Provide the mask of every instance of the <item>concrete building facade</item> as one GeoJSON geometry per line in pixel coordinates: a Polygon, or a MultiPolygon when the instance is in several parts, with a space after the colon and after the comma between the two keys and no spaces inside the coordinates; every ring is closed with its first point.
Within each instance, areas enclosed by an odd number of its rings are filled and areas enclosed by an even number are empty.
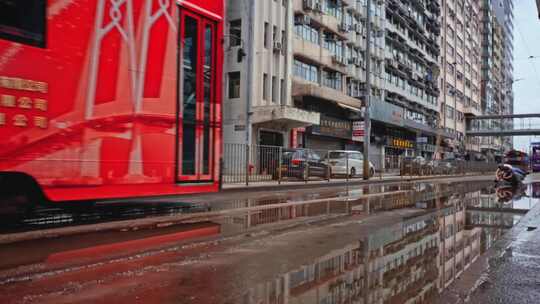
{"type": "Polygon", "coordinates": [[[442,118],[440,127],[452,134],[452,138],[442,144],[446,147],[445,151],[454,152],[461,154],[475,154],[480,152],[479,139],[466,137],[466,118],[481,115],[481,97],[480,93],[481,67],[480,47],[481,43],[480,22],[480,6],[478,1],[468,1],[447,0],[442,1],[443,11],[442,18],[444,26],[441,41],[443,48],[440,64],[442,70],[441,81],[441,87],[445,88],[440,98],[442,118]]]}
{"type": "MultiPolygon", "coordinates": [[[[352,135],[363,119],[363,105],[366,95],[367,0],[228,0],[224,45],[226,52],[225,64],[223,118],[224,142],[287,147],[304,147],[319,150],[338,149],[363,150],[362,137],[352,135]]],[[[372,122],[370,158],[378,168],[396,167],[401,156],[444,157],[446,152],[452,155],[470,155],[486,152],[483,148],[494,145],[495,139],[466,137],[467,118],[490,113],[513,113],[513,96],[510,89],[502,89],[495,82],[506,83],[512,80],[512,42],[507,33],[512,27],[512,3],[504,0],[500,12],[495,9],[491,0],[474,1],[468,0],[371,0],[371,100],[370,115],[372,122]],[[494,21],[500,26],[501,31],[494,31],[494,21]],[[499,13],[505,22],[497,22],[499,13]],[[494,63],[494,46],[497,57],[494,63]]],[[[501,151],[511,145],[511,141],[500,139],[497,145],[501,151]]]]}
{"type": "MultiPolygon", "coordinates": [[[[513,1],[509,0],[484,0],[482,3],[482,82],[482,113],[488,115],[494,115],[513,114],[513,85],[514,81],[513,70],[513,1]]],[[[513,142],[511,137],[480,137],[482,152],[492,158],[497,158],[502,156],[504,152],[513,149],[513,142]]],[[[490,120],[485,122],[486,126],[495,129],[499,129],[512,128],[512,120],[490,120]]]]}

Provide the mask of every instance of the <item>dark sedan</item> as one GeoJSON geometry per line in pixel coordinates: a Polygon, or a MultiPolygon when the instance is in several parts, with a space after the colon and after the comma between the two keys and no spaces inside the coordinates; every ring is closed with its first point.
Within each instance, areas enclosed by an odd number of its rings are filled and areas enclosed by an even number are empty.
{"type": "Polygon", "coordinates": [[[307,180],[313,176],[320,177],[328,179],[330,172],[329,167],[323,161],[320,156],[310,149],[284,149],[281,159],[281,164],[280,169],[282,177],[295,177],[303,180],[307,180]]]}

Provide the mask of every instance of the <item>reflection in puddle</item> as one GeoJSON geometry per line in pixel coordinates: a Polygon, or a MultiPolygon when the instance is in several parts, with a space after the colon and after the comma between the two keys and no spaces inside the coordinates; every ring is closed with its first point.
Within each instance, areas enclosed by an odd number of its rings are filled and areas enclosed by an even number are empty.
{"type": "MultiPolygon", "coordinates": [[[[130,277],[130,280],[142,280],[161,296],[176,300],[192,295],[197,299],[196,303],[238,303],[242,304],[301,303],[430,303],[430,299],[452,283],[483,253],[488,249],[536,203],[534,184],[525,189],[492,189],[489,183],[466,183],[440,184],[420,183],[416,184],[356,188],[299,195],[290,194],[222,201],[218,204],[207,204],[212,207],[192,214],[205,215],[204,222],[191,218],[178,227],[172,226],[150,232],[118,232],[116,236],[95,236],[85,242],[80,241],[50,240],[37,244],[42,248],[49,248],[46,253],[17,264],[3,265],[11,267],[42,261],[41,269],[51,269],[66,261],[72,266],[78,263],[96,263],[106,258],[118,261],[124,269],[146,271],[144,276],[130,277]],[[119,244],[132,244],[134,251],[145,252],[132,261],[133,254],[124,250],[115,251],[119,244]],[[180,244],[196,244],[195,239],[187,236],[198,237],[197,242],[211,239],[207,246],[185,248],[180,244]],[[212,291],[202,292],[197,277],[204,273],[204,283],[212,291]],[[152,280],[143,278],[155,274],[160,285],[152,285],[152,280]],[[146,263],[155,263],[159,271],[152,274],[151,268],[146,263]],[[151,261],[136,261],[152,255],[151,261]]],[[[63,286],[47,287],[45,282],[36,279],[32,284],[40,293],[54,295],[53,291],[63,286]]],[[[0,250],[10,257],[22,248],[6,246],[0,250]]],[[[24,252],[39,252],[30,244],[24,244],[24,252]]],[[[108,277],[106,271],[98,272],[100,276],[108,277]]],[[[0,278],[8,278],[0,273],[0,278]]]]}
{"type": "MultiPolygon", "coordinates": [[[[503,208],[501,204],[512,203],[507,208],[514,206],[530,208],[537,201],[530,201],[523,195],[514,196],[509,201],[501,202],[494,189],[465,192],[453,191],[459,194],[422,201],[416,201],[416,206],[420,205],[423,210],[439,206],[438,212],[430,212],[402,220],[398,229],[394,227],[381,229],[360,240],[339,249],[333,249],[327,254],[277,276],[272,280],[256,284],[247,290],[235,303],[409,303],[428,303],[432,297],[447,287],[499,238],[522,217],[513,213],[483,211],[480,207],[493,208],[503,208]],[[479,207],[474,211],[467,211],[468,206],[479,207]],[[531,204],[525,205],[522,200],[526,200],[531,204]]],[[[393,207],[379,208],[389,210],[406,206],[411,203],[399,198],[385,202],[393,207]]],[[[377,201],[372,209],[377,209],[377,201]]]]}

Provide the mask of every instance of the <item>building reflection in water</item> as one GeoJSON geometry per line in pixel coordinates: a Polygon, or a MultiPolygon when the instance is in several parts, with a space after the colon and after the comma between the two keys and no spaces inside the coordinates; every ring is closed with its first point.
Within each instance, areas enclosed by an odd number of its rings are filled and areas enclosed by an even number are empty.
{"type": "MultiPolygon", "coordinates": [[[[396,225],[379,230],[345,247],[331,250],[327,254],[298,267],[276,275],[273,280],[258,284],[246,291],[241,302],[245,304],[300,303],[315,303],[326,304],[349,303],[429,303],[431,298],[450,284],[478,258],[480,254],[500,236],[503,230],[498,228],[489,229],[475,223],[476,214],[468,214],[467,206],[476,206],[489,197],[496,199],[493,192],[476,190],[458,191],[451,187],[439,184],[436,188],[421,189],[411,194],[397,195],[385,200],[377,199],[364,200],[341,205],[346,205],[346,211],[330,205],[316,207],[317,213],[334,212],[358,214],[381,212],[397,209],[425,209],[425,212],[416,212],[411,216],[404,215],[402,221],[396,225]]],[[[251,220],[252,224],[262,221],[251,220]]],[[[282,213],[290,216],[291,212],[282,213]]]]}

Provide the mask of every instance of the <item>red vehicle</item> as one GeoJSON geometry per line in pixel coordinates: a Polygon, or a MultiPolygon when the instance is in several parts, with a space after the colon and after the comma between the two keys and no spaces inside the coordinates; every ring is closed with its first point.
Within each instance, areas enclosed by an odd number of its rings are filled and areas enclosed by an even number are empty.
{"type": "Polygon", "coordinates": [[[519,168],[525,172],[529,172],[529,167],[530,163],[528,154],[524,152],[517,150],[511,150],[507,152],[506,153],[504,157],[504,163],[519,168]]]}
{"type": "Polygon", "coordinates": [[[35,0],[31,1],[0,1],[0,197],[28,197],[32,200],[45,199],[56,201],[120,198],[214,191],[218,191],[219,161],[221,154],[221,82],[223,53],[222,46],[224,1],[186,0],[35,0]]]}

